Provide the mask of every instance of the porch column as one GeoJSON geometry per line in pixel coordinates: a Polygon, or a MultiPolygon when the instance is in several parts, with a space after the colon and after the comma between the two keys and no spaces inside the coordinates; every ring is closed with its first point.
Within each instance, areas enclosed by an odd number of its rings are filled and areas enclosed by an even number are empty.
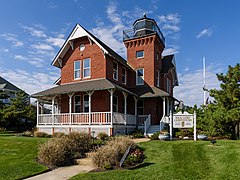
{"type": "Polygon", "coordinates": [[[37,110],[37,127],[39,123],[39,101],[38,98],[36,102],[37,110]]]}
{"type": "Polygon", "coordinates": [[[44,103],[43,103],[39,105],[42,105],[40,106],[41,112],[42,115],[44,112],[44,103]]]}
{"type": "Polygon", "coordinates": [[[172,140],[173,130],[172,132],[173,126],[172,128],[173,117],[171,109],[170,111],[170,125],[169,123],[170,130],[169,135],[170,133],[170,140],[172,140]]]}
{"type": "Polygon", "coordinates": [[[56,96],[55,96],[53,97],[52,98],[52,124],[56,123],[54,121],[54,112],[55,114],[54,108],[55,100],[56,96]]]}
{"type": "Polygon", "coordinates": [[[124,116],[125,120],[125,126],[127,123],[127,98],[128,94],[124,92],[122,92],[124,97],[124,114],[125,118],[124,116]]]}
{"type": "Polygon", "coordinates": [[[91,97],[94,92],[95,91],[88,91],[87,93],[89,97],[89,125],[91,125],[91,97]]]}
{"type": "Polygon", "coordinates": [[[162,120],[166,120],[165,119],[166,113],[166,97],[163,97],[163,114],[162,119],[160,122],[160,132],[162,129],[162,120]]]}
{"type": "Polygon", "coordinates": [[[135,108],[135,119],[136,127],[138,130],[138,124],[137,111],[137,103],[138,99],[134,96],[135,108]]]}
{"type": "Polygon", "coordinates": [[[72,114],[71,116],[72,110],[72,97],[74,94],[75,93],[70,93],[68,94],[69,98],[69,115],[70,125],[72,122],[72,114]]]}
{"type": "Polygon", "coordinates": [[[113,125],[113,94],[115,90],[116,89],[111,89],[109,90],[108,90],[110,94],[110,115],[111,125],[113,125]]]}

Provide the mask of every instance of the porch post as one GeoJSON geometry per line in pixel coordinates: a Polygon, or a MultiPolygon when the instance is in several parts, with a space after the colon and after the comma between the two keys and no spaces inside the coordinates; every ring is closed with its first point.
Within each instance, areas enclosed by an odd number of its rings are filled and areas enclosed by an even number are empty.
{"type": "Polygon", "coordinates": [[[122,92],[124,97],[124,114],[125,118],[124,116],[125,120],[125,126],[127,123],[127,98],[128,94],[124,92],[122,92]]]}
{"type": "Polygon", "coordinates": [[[163,116],[161,121],[160,122],[160,132],[162,129],[162,120],[165,119],[166,111],[166,97],[163,97],[163,116]]]}
{"type": "Polygon", "coordinates": [[[173,119],[172,112],[170,109],[170,125],[169,123],[170,129],[170,140],[172,140],[172,123],[173,119]]]}
{"type": "Polygon", "coordinates": [[[56,96],[55,96],[53,97],[52,98],[52,124],[56,123],[54,121],[54,112],[55,114],[54,108],[55,100],[56,96]]]}
{"type": "Polygon", "coordinates": [[[113,125],[113,94],[115,90],[116,89],[111,89],[109,90],[108,90],[110,94],[110,115],[111,125],[113,125]]]}
{"type": "Polygon", "coordinates": [[[87,93],[89,97],[89,125],[91,125],[91,97],[94,91],[91,91],[87,92],[87,93]]]}
{"type": "Polygon", "coordinates": [[[44,114],[44,103],[42,103],[40,107],[41,111],[41,112],[39,113],[44,114]]]}
{"type": "Polygon", "coordinates": [[[138,124],[137,111],[137,103],[138,99],[134,96],[135,108],[134,106],[135,110],[135,117],[136,129],[138,129],[138,124]]]}
{"type": "Polygon", "coordinates": [[[38,98],[36,102],[37,110],[37,127],[39,123],[39,101],[38,98]]]}
{"type": "Polygon", "coordinates": [[[69,117],[70,125],[72,122],[72,114],[71,116],[72,112],[72,97],[74,94],[75,93],[70,93],[69,95],[68,93],[69,99],[69,115],[70,119],[69,117]]]}

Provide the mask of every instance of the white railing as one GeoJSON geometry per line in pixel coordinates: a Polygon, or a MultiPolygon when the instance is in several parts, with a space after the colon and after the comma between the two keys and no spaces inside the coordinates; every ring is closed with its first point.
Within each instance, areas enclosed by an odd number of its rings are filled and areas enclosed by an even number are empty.
{"type": "Polygon", "coordinates": [[[163,118],[162,116],[161,122],[166,123],[168,123],[169,125],[170,121],[170,118],[168,116],[164,116],[163,118]]]}
{"type": "Polygon", "coordinates": [[[91,120],[90,124],[110,124],[111,122],[111,113],[109,112],[104,112],[106,113],[100,112],[94,112],[92,113],[91,114],[91,120]]]}
{"type": "Polygon", "coordinates": [[[136,125],[137,121],[136,123],[136,116],[135,115],[127,114],[126,117],[126,124],[131,125],[136,125]]]}
{"type": "Polygon", "coordinates": [[[113,115],[113,124],[126,124],[125,116],[126,115],[121,113],[115,112],[114,112],[113,115]]]}
{"type": "Polygon", "coordinates": [[[144,134],[146,137],[148,129],[150,127],[151,123],[151,116],[149,113],[148,117],[144,122],[144,134]]]}
{"type": "Polygon", "coordinates": [[[137,118],[138,125],[144,125],[145,122],[149,115],[138,115],[137,118]]]}

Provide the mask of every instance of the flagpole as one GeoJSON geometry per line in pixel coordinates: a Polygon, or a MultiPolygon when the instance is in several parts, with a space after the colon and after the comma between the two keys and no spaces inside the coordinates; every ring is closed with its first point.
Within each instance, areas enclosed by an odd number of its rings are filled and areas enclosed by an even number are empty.
{"type": "Polygon", "coordinates": [[[205,107],[206,105],[206,60],[204,56],[203,58],[203,103],[205,107]]]}

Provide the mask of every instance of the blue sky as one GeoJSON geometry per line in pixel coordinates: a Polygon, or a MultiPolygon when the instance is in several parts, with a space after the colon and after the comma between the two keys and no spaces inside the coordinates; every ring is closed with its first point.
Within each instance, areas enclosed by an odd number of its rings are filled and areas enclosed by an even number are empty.
{"type": "Polygon", "coordinates": [[[76,23],[80,24],[91,32],[121,55],[126,58],[126,50],[122,42],[122,30],[131,28],[132,24],[137,18],[141,18],[143,13],[146,13],[148,17],[154,18],[157,22],[166,39],[166,48],[164,54],[175,53],[180,86],[175,88],[175,94],[176,98],[183,100],[187,105],[202,104],[203,95],[202,88],[203,84],[202,71],[202,57],[205,56],[207,65],[207,88],[218,88],[219,83],[216,79],[216,74],[221,72],[226,73],[228,64],[233,66],[240,60],[240,25],[239,21],[240,15],[240,2],[236,0],[229,1],[205,0],[188,0],[182,1],[176,0],[128,1],[124,0],[120,1],[94,1],[90,0],[86,1],[74,0],[43,0],[39,1],[23,0],[7,0],[1,1],[0,12],[0,75],[31,94],[53,86],[53,82],[59,77],[59,69],[51,66],[51,62],[56,54],[76,23]]]}

